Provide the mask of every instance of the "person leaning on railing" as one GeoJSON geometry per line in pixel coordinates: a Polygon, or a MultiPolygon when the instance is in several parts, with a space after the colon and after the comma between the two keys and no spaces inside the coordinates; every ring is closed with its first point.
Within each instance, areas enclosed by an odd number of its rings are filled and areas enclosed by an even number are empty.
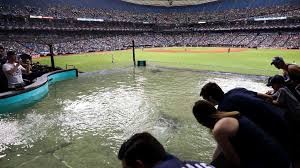
{"type": "Polygon", "coordinates": [[[2,70],[6,77],[8,82],[8,89],[11,90],[18,90],[23,89],[26,84],[25,83],[22,77],[22,72],[27,73],[31,72],[30,71],[28,67],[26,70],[21,64],[20,66],[20,62],[17,60],[16,55],[14,51],[8,51],[7,54],[7,62],[2,66],[2,70]]]}

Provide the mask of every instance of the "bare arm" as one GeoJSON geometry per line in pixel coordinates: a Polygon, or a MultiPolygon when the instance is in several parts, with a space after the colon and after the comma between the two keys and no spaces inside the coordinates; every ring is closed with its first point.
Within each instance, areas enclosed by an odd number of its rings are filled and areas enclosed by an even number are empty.
{"type": "Polygon", "coordinates": [[[214,160],[220,155],[222,151],[219,145],[218,144],[215,150],[213,155],[212,160],[214,160]]]}
{"type": "Polygon", "coordinates": [[[31,73],[31,69],[32,69],[30,64],[27,64],[23,67],[22,65],[22,73],[23,71],[26,75],[27,74],[31,73]],[[24,69],[24,67],[25,67],[25,68],[24,69]]]}
{"type": "Polygon", "coordinates": [[[273,98],[271,95],[261,93],[257,93],[257,97],[261,98],[270,102],[272,102],[273,98]]]}
{"type": "Polygon", "coordinates": [[[225,158],[235,166],[238,167],[240,166],[240,159],[237,153],[229,140],[229,139],[235,135],[238,130],[238,125],[239,125],[237,120],[233,118],[224,118],[220,120],[219,120],[215,127],[213,131],[213,136],[214,134],[215,139],[222,150],[222,151],[224,154],[225,158]]]}
{"type": "Polygon", "coordinates": [[[293,66],[289,66],[289,71],[291,72],[300,74],[300,67],[296,65],[291,65],[293,66]]]}
{"type": "Polygon", "coordinates": [[[273,104],[277,106],[281,106],[281,105],[277,100],[273,100],[272,103],[273,104]]]}

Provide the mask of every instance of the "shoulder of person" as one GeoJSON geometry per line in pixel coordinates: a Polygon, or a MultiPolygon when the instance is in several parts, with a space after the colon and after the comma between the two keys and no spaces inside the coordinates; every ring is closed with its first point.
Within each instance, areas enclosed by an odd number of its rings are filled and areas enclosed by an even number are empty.
{"type": "Polygon", "coordinates": [[[9,66],[8,63],[6,63],[2,65],[2,67],[7,66],[9,66]]]}
{"type": "Polygon", "coordinates": [[[223,136],[221,137],[227,136],[231,136],[235,135],[239,127],[239,123],[237,119],[230,117],[226,117],[221,119],[216,123],[212,132],[215,137],[218,137],[223,136]]]}
{"type": "Polygon", "coordinates": [[[13,67],[13,65],[8,63],[6,63],[2,65],[2,69],[8,69],[12,67],[13,67]]]}
{"type": "Polygon", "coordinates": [[[278,89],[279,94],[285,92],[292,92],[288,89],[290,88],[284,87],[282,87],[278,89]]]}
{"type": "Polygon", "coordinates": [[[298,65],[294,64],[290,64],[288,67],[289,70],[299,70],[300,68],[298,65]]]}

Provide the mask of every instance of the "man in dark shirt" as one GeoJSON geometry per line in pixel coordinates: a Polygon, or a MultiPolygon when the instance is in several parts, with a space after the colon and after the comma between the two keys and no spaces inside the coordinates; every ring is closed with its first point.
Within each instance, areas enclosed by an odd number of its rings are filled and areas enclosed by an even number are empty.
{"type": "Polygon", "coordinates": [[[5,50],[3,46],[0,46],[0,93],[3,92],[7,91],[8,89],[7,83],[7,79],[6,79],[5,75],[2,70],[2,66],[7,62],[7,59],[5,54],[5,50]]]}
{"type": "Polygon", "coordinates": [[[2,65],[6,63],[7,59],[5,54],[5,50],[3,46],[0,46],[0,64],[2,65]]]}

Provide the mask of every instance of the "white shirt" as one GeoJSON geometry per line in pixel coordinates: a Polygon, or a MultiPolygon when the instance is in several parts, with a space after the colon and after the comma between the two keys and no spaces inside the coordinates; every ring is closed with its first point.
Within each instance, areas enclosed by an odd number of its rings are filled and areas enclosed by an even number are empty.
{"type": "Polygon", "coordinates": [[[12,75],[7,72],[14,68],[17,64],[17,63],[12,64],[7,62],[8,63],[5,63],[2,67],[2,69],[8,81],[8,88],[15,88],[15,85],[18,84],[22,83],[24,82],[22,76],[22,70],[26,70],[25,69],[23,66],[19,65],[19,68],[18,66],[17,71],[12,74],[12,75]]]}

